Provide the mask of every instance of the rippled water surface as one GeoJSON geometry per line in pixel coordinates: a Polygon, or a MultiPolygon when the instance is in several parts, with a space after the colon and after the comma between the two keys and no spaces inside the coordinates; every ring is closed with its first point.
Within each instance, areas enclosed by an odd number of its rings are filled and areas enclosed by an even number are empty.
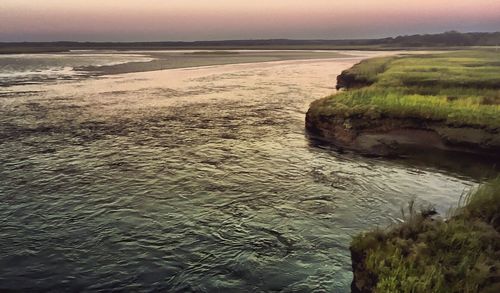
{"type": "Polygon", "coordinates": [[[356,57],[324,60],[289,61],[218,66],[115,75],[76,81],[9,87],[0,96],[0,289],[81,290],[162,290],[170,292],[269,292],[348,292],[352,277],[348,247],[351,237],[361,231],[397,221],[402,207],[414,196],[421,204],[432,203],[442,212],[455,203],[462,192],[474,184],[473,180],[435,169],[334,151],[307,138],[304,129],[304,115],[310,102],[334,91],[336,74],[360,60],[356,57]]]}

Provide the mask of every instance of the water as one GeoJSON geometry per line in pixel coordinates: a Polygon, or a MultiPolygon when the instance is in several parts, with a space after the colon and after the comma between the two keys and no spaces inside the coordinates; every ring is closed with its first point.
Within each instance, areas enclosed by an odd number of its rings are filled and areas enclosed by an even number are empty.
{"type": "Polygon", "coordinates": [[[112,66],[122,64],[145,62],[149,62],[155,60],[153,58],[139,54],[109,53],[100,53],[80,51],[55,54],[12,54],[0,55],[0,87],[21,84],[30,84],[58,80],[72,80],[88,76],[87,72],[74,69],[84,68],[90,66],[112,66]]]}
{"type": "Polygon", "coordinates": [[[339,152],[308,139],[304,131],[304,115],[310,102],[334,91],[334,79],[339,72],[357,62],[359,58],[276,62],[218,66],[116,75],[73,81],[65,81],[8,87],[0,97],[0,289],[90,291],[107,290],[189,292],[348,292],[352,277],[348,247],[351,237],[361,231],[399,221],[400,208],[415,196],[419,204],[433,204],[443,213],[456,202],[461,193],[475,184],[476,180],[438,169],[339,152]]]}

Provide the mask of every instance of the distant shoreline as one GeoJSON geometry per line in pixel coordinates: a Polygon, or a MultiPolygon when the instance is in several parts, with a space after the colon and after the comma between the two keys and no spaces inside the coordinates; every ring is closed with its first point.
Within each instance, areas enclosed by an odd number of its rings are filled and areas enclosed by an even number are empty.
{"type": "Polygon", "coordinates": [[[298,40],[282,39],[199,41],[186,42],[180,41],[150,42],[75,42],[69,41],[47,42],[0,42],[0,54],[37,53],[46,53],[67,52],[73,50],[117,50],[121,51],[138,50],[263,50],[359,50],[382,51],[407,50],[453,50],[481,46],[496,47],[500,46],[500,32],[484,33],[463,33],[452,31],[439,34],[431,34],[402,36],[377,39],[355,39],[333,40],[298,40]]]}
{"type": "Polygon", "coordinates": [[[184,46],[180,47],[164,46],[101,46],[97,45],[93,47],[91,46],[81,46],[83,47],[72,46],[50,47],[40,46],[32,43],[20,46],[10,46],[10,44],[0,43],[0,55],[15,54],[37,54],[60,53],[68,53],[74,51],[109,51],[109,50],[121,52],[138,51],[161,51],[174,50],[187,51],[191,50],[208,51],[241,50],[255,51],[264,50],[268,51],[285,50],[291,51],[312,50],[337,51],[412,51],[416,50],[423,51],[449,51],[470,49],[475,47],[465,47],[461,46],[447,47],[393,47],[371,46],[341,46],[319,45],[314,46],[310,45],[278,46],[224,46],[184,46]]]}
{"type": "Polygon", "coordinates": [[[67,47],[40,47],[34,44],[25,45],[18,47],[5,46],[4,44],[0,44],[0,55],[15,54],[34,54],[57,53],[68,53],[72,51],[84,50],[99,51],[104,51],[111,50],[120,52],[139,51],[154,51],[179,50],[187,51],[191,50],[210,51],[239,50],[248,50],[252,51],[267,50],[290,50],[294,51],[309,50],[319,50],[336,51],[340,50],[351,51],[389,51],[412,50],[453,50],[462,49],[461,47],[451,48],[434,48],[384,48],[372,46],[327,46],[309,46],[305,45],[289,46],[231,46],[188,46],[182,47],[158,46],[115,46],[75,47],[71,46],[67,47]]]}

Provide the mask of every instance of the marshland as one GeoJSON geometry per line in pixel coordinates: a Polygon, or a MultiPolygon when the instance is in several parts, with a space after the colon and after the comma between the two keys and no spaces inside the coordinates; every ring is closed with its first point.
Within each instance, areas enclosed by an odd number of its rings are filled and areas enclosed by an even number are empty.
{"type": "Polygon", "coordinates": [[[499,266],[500,58],[500,2],[488,0],[433,1],[289,0],[258,1],[134,0],[0,0],[0,292],[350,292],[357,293],[500,292],[499,266]]]}

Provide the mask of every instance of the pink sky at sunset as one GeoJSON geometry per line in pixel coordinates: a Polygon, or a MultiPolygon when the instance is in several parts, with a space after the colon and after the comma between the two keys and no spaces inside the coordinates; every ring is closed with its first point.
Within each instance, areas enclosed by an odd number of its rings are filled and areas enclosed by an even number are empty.
{"type": "Polygon", "coordinates": [[[404,34],[440,32],[448,30],[471,31],[500,31],[500,0],[421,0],[415,1],[377,0],[308,0],[256,0],[250,1],[226,0],[65,0],[0,0],[0,41],[43,41],[66,40],[91,41],[141,41],[281,38],[310,39],[367,38],[404,34]]]}

